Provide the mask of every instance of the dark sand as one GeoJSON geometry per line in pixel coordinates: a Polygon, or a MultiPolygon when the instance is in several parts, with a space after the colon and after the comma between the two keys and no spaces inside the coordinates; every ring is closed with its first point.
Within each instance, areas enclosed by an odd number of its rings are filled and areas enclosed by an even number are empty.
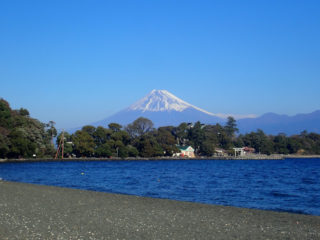
{"type": "Polygon", "coordinates": [[[320,239],[320,216],[314,216],[237,208],[149,198],[96,192],[27,184],[0,181],[0,239],[320,239]]]}

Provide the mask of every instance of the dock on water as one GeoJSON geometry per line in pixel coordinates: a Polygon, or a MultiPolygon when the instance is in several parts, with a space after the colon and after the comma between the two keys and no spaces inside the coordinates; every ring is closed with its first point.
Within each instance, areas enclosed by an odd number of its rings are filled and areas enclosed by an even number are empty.
{"type": "Polygon", "coordinates": [[[159,199],[72,189],[12,182],[0,181],[0,239],[320,239],[320,216],[316,216],[279,212],[248,209],[159,199]]]}

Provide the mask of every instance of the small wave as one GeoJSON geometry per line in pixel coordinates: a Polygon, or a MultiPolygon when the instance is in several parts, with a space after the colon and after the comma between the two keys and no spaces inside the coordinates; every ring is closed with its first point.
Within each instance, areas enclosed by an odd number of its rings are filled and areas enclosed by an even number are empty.
{"type": "Polygon", "coordinates": [[[168,198],[177,200],[201,202],[265,209],[270,209],[277,207],[276,211],[287,211],[295,213],[299,213],[320,215],[319,209],[320,187],[320,160],[306,166],[304,161],[299,169],[305,170],[296,172],[289,160],[280,163],[288,165],[284,168],[278,168],[279,161],[271,162],[264,164],[260,161],[241,162],[219,161],[196,161],[192,162],[179,160],[180,161],[169,161],[113,162],[57,162],[18,164],[2,164],[0,170],[0,176],[3,180],[36,183],[65,187],[79,188],[105,192],[126,194],[159,198],[168,198]]]}
{"type": "Polygon", "coordinates": [[[272,191],[271,190],[270,195],[274,197],[287,198],[296,197],[293,195],[289,195],[291,194],[284,193],[277,191],[272,191]]]}
{"type": "Polygon", "coordinates": [[[310,214],[309,212],[302,210],[295,209],[289,208],[272,208],[269,210],[280,212],[288,212],[298,214],[310,214]]]}
{"type": "Polygon", "coordinates": [[[310,178],[302,178],[301,181],[302,183],[307,184],[315,184],[316,183],[314,179],[310,178]]]}
{"type": "Polygon", "coordinates": [[[151,197],[159,197],[159,194],[158,194],[154,192],[147,191],[147,192],[143,194],[144,196],[151,197]]]}

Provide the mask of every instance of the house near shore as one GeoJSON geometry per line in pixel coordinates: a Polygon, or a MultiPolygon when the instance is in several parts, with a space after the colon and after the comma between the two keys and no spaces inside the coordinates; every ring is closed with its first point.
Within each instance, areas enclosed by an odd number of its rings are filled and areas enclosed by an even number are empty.
{"type": "Polygon", "coordinates": [[[195,157],[194,148],[193,148],[190,146],[177,146],[177,148],[181,151],[179,152],[174,154],[173,156],[176,157],[188,157],[193,158],[195,157]]]}
{"type": "Polygon", "coordinates": [[[215,148],[214,156],[223,157],[224,156],[228,156],[228,152],[225,150],[221,148],[215,148]]]}
{"type": "Polygon", "coordinates": [[[243,147],[241,148],[233,148],[234,152],[234,156],[244,156],[252,154],[255,152],[255,149],[250,147],[243,147]]]}

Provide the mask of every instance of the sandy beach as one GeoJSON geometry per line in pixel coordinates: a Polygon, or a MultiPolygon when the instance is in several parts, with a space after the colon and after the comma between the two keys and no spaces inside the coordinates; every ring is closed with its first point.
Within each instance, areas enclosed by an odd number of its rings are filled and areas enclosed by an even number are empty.
{"type": "Polygon", "coordinates": [[[0,181],[0,239],[320,239],[320,216],[305,215],[220,206],[141,197],[117,194],[113,194],[29,184],[0,181]]]}

